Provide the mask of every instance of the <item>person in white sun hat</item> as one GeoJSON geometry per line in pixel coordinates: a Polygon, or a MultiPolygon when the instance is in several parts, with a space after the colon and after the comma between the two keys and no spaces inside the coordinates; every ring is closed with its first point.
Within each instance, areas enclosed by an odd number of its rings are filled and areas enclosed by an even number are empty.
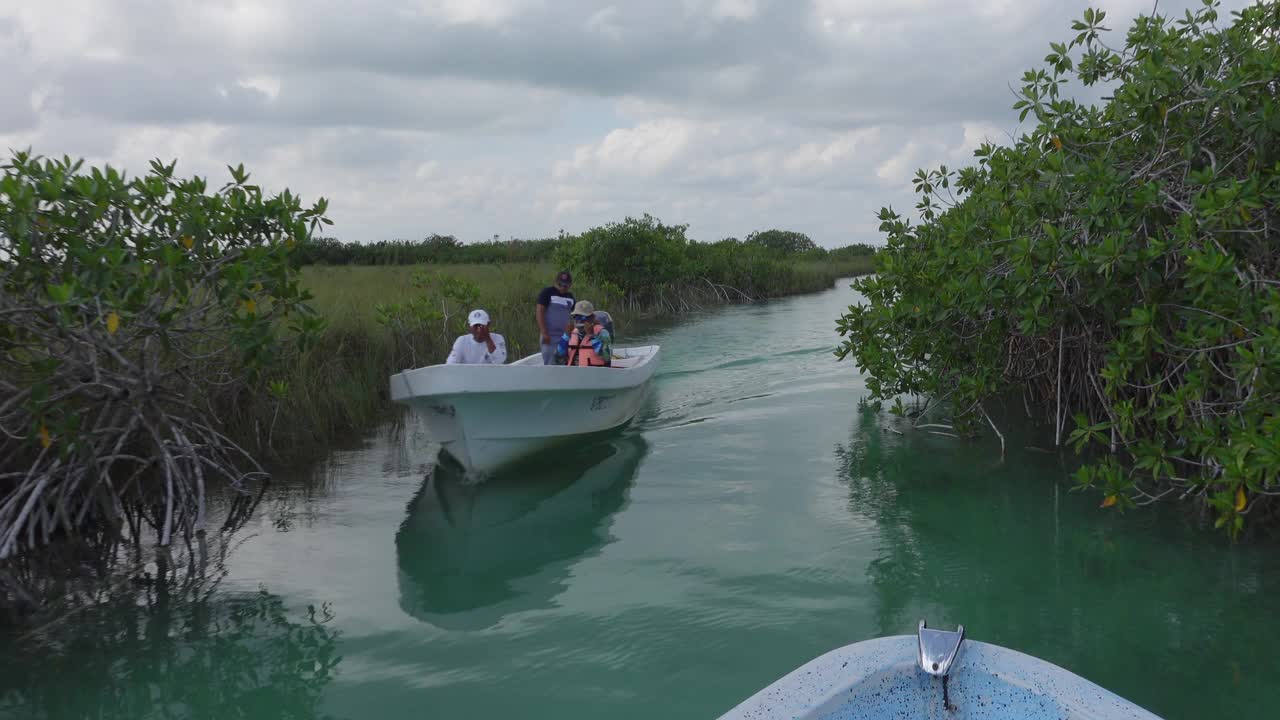
{"type": "Polygon", "coordinates": [[[482,309],[475,309],[468,316],[469,335],[458,336],[446,361],[447,364],[486,364],[499,365],[505,363],[507,355],[505,340],[502,335],[490,331],[490,318],[487,312],[482,309]]]}

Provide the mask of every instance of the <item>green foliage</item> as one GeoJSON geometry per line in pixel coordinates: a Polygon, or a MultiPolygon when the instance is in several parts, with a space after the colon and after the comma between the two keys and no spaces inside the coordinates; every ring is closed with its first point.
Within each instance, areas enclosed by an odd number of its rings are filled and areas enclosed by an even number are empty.
{"type": "Polygon", "coordinates": [[[1100,487],[1106,508],[1144,505],[1165,497],[1196,497],[1219,515],[1219,526],[1237,533],[1246,515],[1267,513],[1269,497],[1280,491],[1280,248],[1276,235],[1280,192],[1280,4],[1273,1],[1247,8],[1228,29],[1217,26],[1216,3],[1176,20],[1150,15],[1136,19],[1120,51],[1103,44],[1105,13],[1088,10],[1068,43],[1053,43],[1044,69],[1026,72],[1015,111],[1037,123],[1011,147],[981,146],[975,167],[917,173],[919,225],[886,208],[879,215],[889,246],[877,256],[877,275],[855,283],[868,299],[837,322],[846,339],[839,354],[856,358],[876,399],[912,393],[949,401],[958,421],[972,421],[988,398],[1017,388],[1036,400],[1060,438],[1064,425],[1072,445],[1104,456],[1078,474],[1081,485],[1100,487]],[[1103,107],[1086,106],[1059,94],[1072,75],[1086,85],[1102,84],[1115,90],[1103,107]]]}
{"type": "MultiPolygon", "coordinates": [[[[683,308],[701,293],[716,301],[750,301],[821,288],[810,284],[799,270],[798,260],[828,260],[828,253],[801,234],[775,230],[752,234],[746,242],[731,238],[712,243],[695,242],[686,236],[687,225],[667,225],[647,214],[640,218],[628,218],[569,237],[554,256],[559,264],[581,273],[604,286],[616,289],[620,298],[628,307],[655,306],[662,308],[683,308]]],[[[831,258],[846,265],[858,266],[855,256],[866,256],[860,249],[843,248],[831,253],[831,258]]]]}
{"type": "Polygon", "coordinates": [[[0,178],[0,411],[0,558],[11,553],[18,544],[56,532],[73,533],[86,521],[122,521],[122,497],[164,501],[153,508],[165,544],[178,523],[188,529],[202,525],[205,473],[240,483],[239,461],[250,459],[220,433],[217,415],[241,394],[258,390],[291,340],[302,348],[324,325],[309,308],[289,256],[325,220],[325,200],[307,209],[289,190],[271,197],[251,183],[243,167],[230,168],[231,182],[210,193],[204,178],[178,179],[174,166],[153,162],[149,174],[130,180],[111,167],[83,171],[81,162],[48,160],[17,152],[0,178]],[[165,478],[158,486],[147,485],[156,476],[165,478]]]}
{"type": "MultiPolygon", "coordinates": [[[[819,248],[818,254],[820,258],[835,261],[856,261],[872,257],[876,254],[877,249],[872,246],[864,244],[852,244],[828,251],[819,248]]],[[[811,256],[815,254],[811,252],[806,254],[806,256],[811,256]]]]}
{"type": "MultiPolygon", "coordinates": [[[[745,242],[733,238],[714,243],[697,243],[686,236],[687,225],[668,226],[647,214],[639,219],[629,218],[576,235],[561,233],[559,237],[531,240],[490,241],[464,244],[453,236],[433,234],[419,242],[396,240],[369,244],[345,243],[329,237],[311,240],[292,257],[295,266],[318,265],[509,264],[555,262],[591,277],[600,289],[597,299],[607,303],[624,302],[634,309],[651,305],[665,307],[675,294],[689,295],[692,286],[722,300],[758,299],[796,291],[798,278],[791,261],[832,262],[851,274],[865,272],[876,248],[857,244],[827,251],[802,233],[772,229],[752,233],[745,242]]],[[[800,289],[812,289],[806,281],[800,289]]]]}
{"type": "Polygon", "coordinates": [[[815,251],[819,249],[815,242],[806,235],[798,232],[774,229],[750,233],[747,238],[746,243],[763,247],[781,255],[795,255],[815,251]]]}
{"type": "Polygon", "coordinates": [[[415,273],[411,282],[415,292],[401,303],[377,303],[374,308],[376,321],[390,330],[397,346],[397,368],[403,362],[409,363],[403,367],[417,367],[421,364],[434,364],[428,355],[417,352],[424,341],[437,340],[443,348],[450,346],[459,329],[453,319],[464,316],[478,304],[481,292],[478,284],[455,275],[437,271],[415,273]]]}
{"type": "Polygon", "coordinates": [[[559,248],[555,256],[557,263],[620,289],[628,300],[644,303],[655,299],[666,289],[689,280],[695,272],[687,253],[692,242],[685,235],[687,225],[666,225],[646,213],[641,219],[628,218],[586,231],[559,248]]]}
{"type": "Polygon", "coordinates": [[[453,236],[433,234],[419,242],[399,240],[378,242],[369,244],[345,243],[333,238],[317,238],[304,245],[294,258],[295,265],[395,265],[481,263],[524,263],[548,261],[563,242],[563,238],[501,241],[495,238],[489,241],[464,244],[453,236]]]}

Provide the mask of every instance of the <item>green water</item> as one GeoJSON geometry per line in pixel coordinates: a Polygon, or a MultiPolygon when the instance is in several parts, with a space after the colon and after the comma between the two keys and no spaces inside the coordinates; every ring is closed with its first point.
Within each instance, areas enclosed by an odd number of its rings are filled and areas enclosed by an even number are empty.
{"type": "Polygon", "coordinates": [[[273,486],[246,527],[164,565],[147,566],[169,580],[132,583],[114,597],[0,645],[0,718],[446,718],[712,718],[822,651],[869,637],[911,633],[922,616],[935,626],[965,625],[969,637],[1013,647],[1066,667],[1168,718],[1276,717],[1279,566],[1272,546],[1233,547],[1169,511],[1123,516],[1097,509],[1097,497],[1068,492],[1060,458],[1024,447],[1039,441],[1015,415],[1002,416],[1011,452],[1001,463],[997,443],[892,432],[902,424],[857,408],[865,389],[853,365],[833,361],[833,318],[856,297],[845,285],[823,294],[708,313],[629,341],[661,343],[664,366],[633,426],[474,489],[428,468],[423,437],[415,426],[375,433],[358,449],[337,451],[321,469],[273,486]]]}

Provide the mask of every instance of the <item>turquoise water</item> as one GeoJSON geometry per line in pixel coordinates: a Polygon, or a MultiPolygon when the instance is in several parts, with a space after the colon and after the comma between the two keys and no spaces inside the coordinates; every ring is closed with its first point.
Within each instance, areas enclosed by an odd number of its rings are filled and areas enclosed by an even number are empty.
{"type": "Polygon", "coordinates": [[[30,633],[6,637],[0,655],[0,718],[261,718],[506,717],[713,718],[804,661],[837,646],[875,636],[912,633],[919,617],[940,628],[964,623],[969,637],[1019,649],[1066,667],[1168,718],[1269,717],[1278,673],[1280,566],[1272,545],[1234,547],[1169,510],[1120,516],[1097,508],[1098,498],[1068,491],[1063,459],[1025,446],[1042,441],[1014,414],[1001,417],[1011,449],[1002,462],[996,440],[963,441],[911,431],[893,418],[858,408],[865,390],[854,365],[833,360],[833,318],[857,296],[843,284],[830,292],[694,316],[631,341],[662,344],[663,368],[634,424],[571,452],[558,452],[476,488],[430,466],[429,448],[416,425],[380,429],[355,449],[336,451],[321,467],[275,483],[245,527],[147,569],[153,577],[30,633]]]}

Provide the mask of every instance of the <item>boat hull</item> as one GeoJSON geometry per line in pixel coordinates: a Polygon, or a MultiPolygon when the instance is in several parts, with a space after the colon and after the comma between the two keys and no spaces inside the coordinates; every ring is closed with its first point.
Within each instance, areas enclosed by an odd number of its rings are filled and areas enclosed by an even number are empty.
{"type": "Polygon", "coordinates": [[[571,442],[574,438],[620,427],[632,419],[642,403],[645,388],[641,386],[609,392],[529,392],[505,395],[472,395],[440,396],[410,400],[407,404],[423,419],[430,438],[466,469],[490,473],[557,444],[571,442]]]}
{"type": "Polygon", "coordinates": [[[506,366],[435,366],[406,371],[391,377],[392,399],[409,406],[423,421],[430,439],[469,472],[492,473],[523,458],[577,438],[617,428],[629,422],[640,409],[649,381],[657,367],[657,347],[629,349],[635,366],[614,368],[585,368],[541,365],[540,354],[506,366]]]}
{"type": "Polygon", "coordinates": [[[821,720],[932,717],[965,720],[970,718],[1040,720],[1067,718],[1157,720],[1157,716],[1087,680],[1051,663],[1002,647],[966,639],[946,680],[926,674],[917,666],[917,636],[895,636],[861,642],[835,650],[807,663],[764,689],[722,716],[722,720],[770,719],[821,720]]]}

